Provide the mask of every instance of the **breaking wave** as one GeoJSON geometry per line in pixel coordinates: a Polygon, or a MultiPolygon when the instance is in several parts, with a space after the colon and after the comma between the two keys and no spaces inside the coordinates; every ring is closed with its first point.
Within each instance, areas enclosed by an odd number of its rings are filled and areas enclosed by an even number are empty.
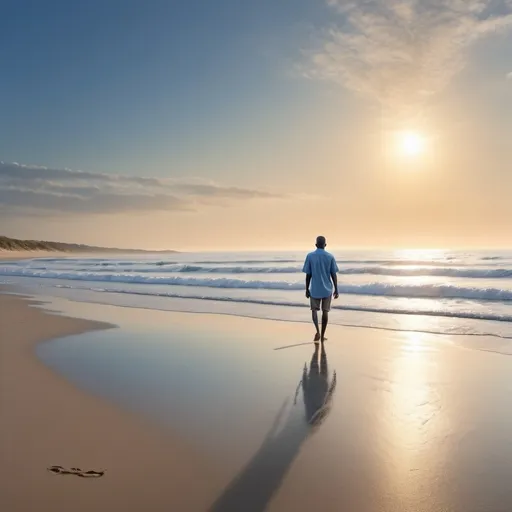
{"type": "MultiPolygon", "coordinates": [[[[0,275],[8,277],[28,277],[61,280],[136,284],[235,289],[282,290],[301,290],[305,287],[303,281],[273,281],[247,280],[232,278],[200,278],[176,276],[154,276],[131,274],[109,273],[42,271],[27,268],[23,269],[6,267],[0,270],[0,275]]],[[[496,288],[483,288],[436,284],[401,284],[376,282],[365,284],[340,284],[339,289],[341,294],[391,297],[460,299],[490,301],[512,301],[512,290],[496,288]]]]}

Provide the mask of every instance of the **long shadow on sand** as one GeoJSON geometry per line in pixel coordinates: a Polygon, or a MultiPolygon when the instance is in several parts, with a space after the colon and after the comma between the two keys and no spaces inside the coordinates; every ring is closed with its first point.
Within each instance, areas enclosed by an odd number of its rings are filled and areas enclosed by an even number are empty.
{"type": "Polygon", "coordinates": [[[209,510],[209,512],[263,512],[281,485],[289,469],[307,438],[325,419],[330,409],[332,397],[336,388],[336,371],[329,383],[327,356],[323,347],[321,352],[320,366],[318,360],[319,348],[317,345],[308,369],[306,364],[296,392],[293,405],[288,408],[288,400],[284,403],[274,421],[272,426],[260,448],[240,473],[236,476],[209,510]],[[305,416],[299,413],[297,403],[297,397],[302,389],[305,416]]]}

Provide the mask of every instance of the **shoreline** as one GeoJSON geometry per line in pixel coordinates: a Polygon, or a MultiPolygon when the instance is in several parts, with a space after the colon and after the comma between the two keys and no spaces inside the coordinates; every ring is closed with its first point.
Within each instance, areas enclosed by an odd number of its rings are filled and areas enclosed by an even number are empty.
{"type": "Polygon", "coordinates": [[[51,257],[70,258],[82,256],[87,257],[95,256],[103,253],[85,252],[77,252],[55,251],[43,251],[39,250],[35,251],[28,251],[14,250],[10,251],[4,250],[0,250],[0,263],[3,261],[17,261],[31,259],[43,259],[51,257]]]}
{"type": "Polygon", "coordinates": [[[34,503],[42,503],[44,509],[58,511],[122,510],[126,511],[155,510],[203,510],[215,499],[214,472],[205,460],[189,446],[170,432],[162,432],[141,417],[126,412],[100,398],[94,397],[79,389],[39,361],[35,353],[35,346],[48,340],[115,327],[111,325],[57,315],[34,307],[39,301],[3,293],[0,289],[0,407],[2,414],[0,429],[0,472],[3,476],[0,484],[1,508],[7,511],[34,511],[34,503]],[[106,475],[91,482],[72,476],[54,475],[46,469],[54,464],[67,468],[78,467],[84,470],[106,470],[106,475]]]}
{"type": "MultiPolygon", "coordinates": [[[[12,261],[30,259],[35,259],[44,258],[53,255],[58,254],[62,254],[57,252],[49,251],[18,251],[16,250],[12,251],[0,250],[0,261],[12,261]]],[[[70,253],[64,253],[63,251],[62,255],[67,255],[70,253]]]]}
{"type": "Polygon", "coordinates": [[[303,424],[316,402],[321,380],[311,380],[319,361],[312,354],[311,327],[269,320],[237,318],[205,313],[182,313],[56,301],[50,310],[33,307],[43,301],[1,293],[13,288],[0,287],[0,470],[4,476],[0,485],[0,508],[9,512],[32,512],[35,502],[54,512],[150,511],[222,512],[263,511],[357,510],[361,512],[408,510],[435,512],[442,510],[510,510],[512,494],[507,478],[512,466],[511,417],[508,406],[512,360],[503,354],[477,350],[469,336],[465,347],[450,343],[454,337],[330,326],[325,361],[331,375],[336,374],[337,385],[325,423],[309,435],[303,424]],[[46,470],[51,465],[107,472],[100,478],[87,479],[52,474],[46,470]],[[34,350],[45,338],[55,340],[47,347],[54,356],[39,359],[34,350]],[[85,338],[67,336],[92,330],[85,338]],[[307,361],[309,389],[304,388],[307,361]],[[299,378],[304,391],[297,395],[299,378]]]}
{"type": "MultiPolygon", "coordinates": [[[[106,250],[102,251],[64,251],[24,250],[8,250],[0,249],[0,261],[6,261],[47,258],[53,256],[58,256],[64,258],[71,257],[110,256],[129,255],[138,256],[148,254],[159,254],[158,251],[154,252],[148,251],[141,251],[127,250],[124,252],[123,250],[113,251],[106,250]]],[[[181,254],[177,251],[173,251],[168,253],[166,252],[162,254],[181,254]]]]}

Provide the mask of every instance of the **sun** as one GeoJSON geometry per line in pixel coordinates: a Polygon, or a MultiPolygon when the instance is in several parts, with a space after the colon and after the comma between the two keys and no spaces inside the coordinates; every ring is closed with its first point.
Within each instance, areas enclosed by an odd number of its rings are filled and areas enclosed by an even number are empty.
{"type": "Polygon", "coordinates": [[[406,132],[400,135],[400,148],[402,153],[407,156],[412,157],[416,157],[424,153],[426,144],[425,138],[418,133],[414,132],[406,132]]]}

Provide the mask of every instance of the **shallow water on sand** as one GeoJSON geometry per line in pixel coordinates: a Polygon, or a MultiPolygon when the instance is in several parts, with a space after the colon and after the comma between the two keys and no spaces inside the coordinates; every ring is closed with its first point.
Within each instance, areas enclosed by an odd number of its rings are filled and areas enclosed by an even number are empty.
{"type": "Polygon", "coordinates": [[[450,337],[332,327],[324,356],[310,343],[311,329],[306,325],[208,315],[184,314],[70,303],[60,300],[51,305],[67,314],[116,323],[118,328],[39,344],[38,355],[42,361],[78,386],[135,413],[140,413],[189,439],[217,461],[231,476],[212,511],[241,510],[352,510],[360,512],[389,511],[468,511],[483,512],[512,510],[512,491],[508,477],[512,470],[512,414],[508,405],[512,384],[512,358],[500,354],[476,352],[450,343],[450,337]]]}
{"type": "MultiPolygon", "coordinates": [[[[304,295],[304,277],[302,270],[305,252],[247,252],[122,255],[108,255],[65,257],[40,258],[0,263],[0,283],[15,285],[29,291],[78,301],[175,311],[222,313],[239,316],[294,321],[307,321],[309,304],[304,295]]],[[[510,338],[512,321],[512,251],[386,250],[342,251],[334,251],[340,270],[338,275],[340,299],[334,303],[330,321],[335,324],[398,330],[510,338]]]]}

